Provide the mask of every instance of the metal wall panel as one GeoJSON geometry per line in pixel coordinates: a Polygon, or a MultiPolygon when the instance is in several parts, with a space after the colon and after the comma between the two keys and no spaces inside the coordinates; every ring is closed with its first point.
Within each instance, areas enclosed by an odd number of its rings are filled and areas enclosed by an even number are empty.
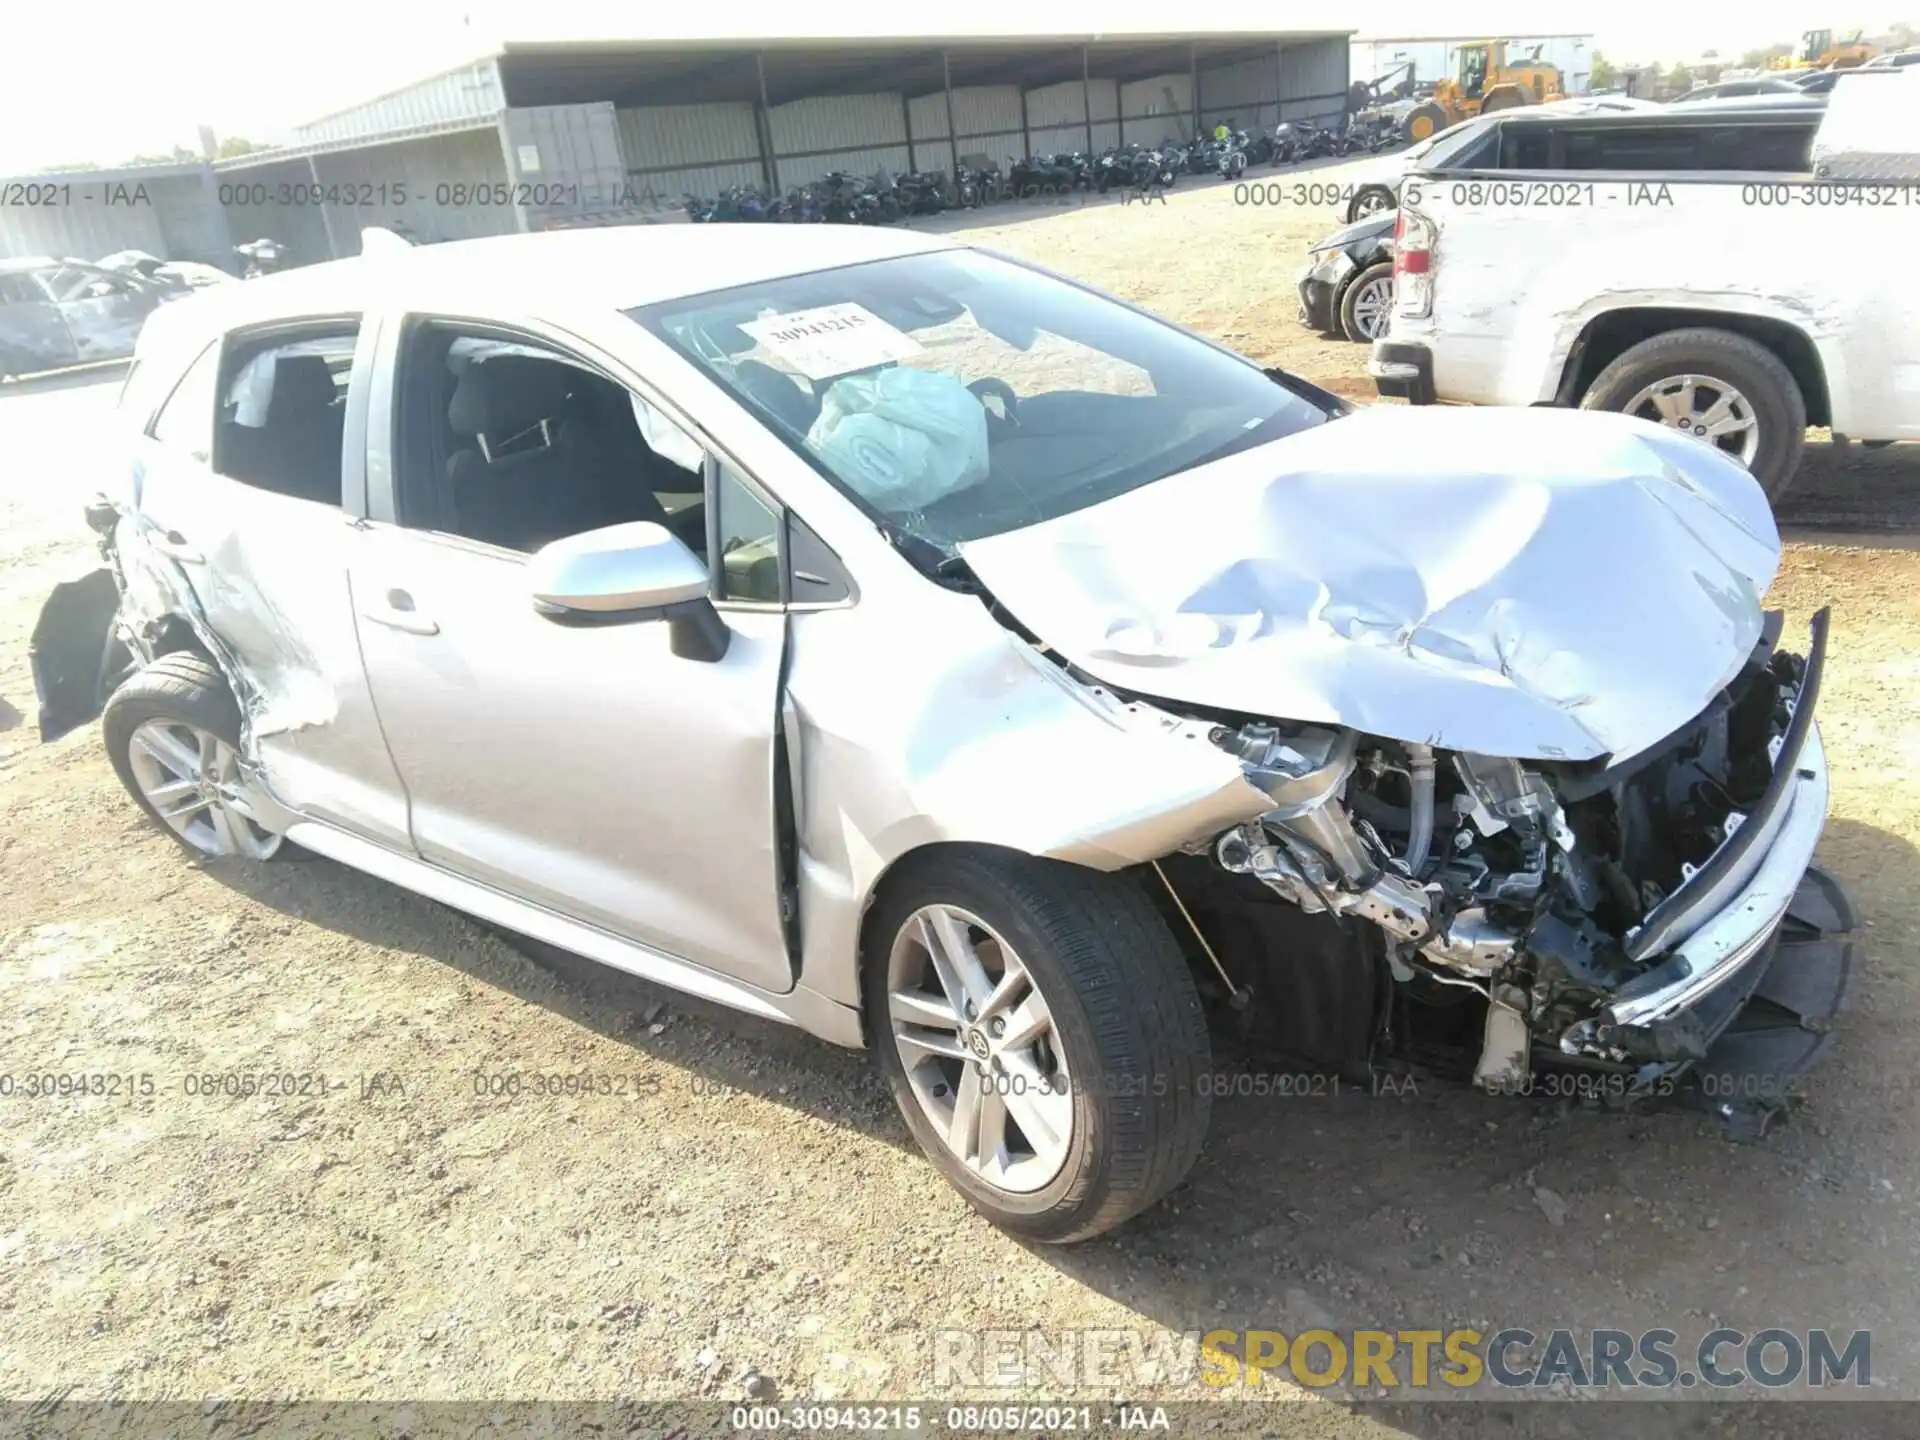
{"type": "Polygon", "coordinates": [[[495,61],[490,58],[428,79],[295,128],[287,143],[295,145],[363,137],[375,139],[399,128],[492,118],[506,107],[495,61]]]}
{"type": "Polygon", "coordinates": [[[1027,103],[1033,154],[1086,151],[1089,143],[1087,121],[1089,104],[1092,117],[1092,149],[1096,153],[1120,143],[1120,87],[1116,80],[1093,77],[1084,90],[1080,81],[1071,81],[1027,92],[1027,103]]]}
{"type": "Polygon", "coordinates": [[[715,103],[623,109],[616,112],[628,185],[642,209],[662,208],[678,202],[684,194],[712,197],[731,187],[764,185],[753,107],[747,103],[715,103]]]}
{"type": "Polygon", "coordinates": [[[906,120],[901,97],[897,91],[854,95],[815,97],[773,107],[769,114],[779,189],[783,191],[809,183],[836,169],[867,176],[883,168],[902,174],[911,167],[906,142],[906,120]]]}
{"type": "Polygon", "coordinates": [[[170,259],[189,259],[230,269],[237,262],[231,247],[235,243],[227,228],[226,216],[217,199],[217,176],[209,167],[193,175],[171,179],[154,188],[154,206],[166,249],[154,252],[170,259]]]}
{"type": "Polygon", "coordinates": [[[768,113],[775,155],[785,157],[905,143],[905,124],[899,92],[814,97],[776,106],[768,113]]]}
{"type": "Polygon", "coordinates": [[[1200,70],[1201,130],[1210,132],[1216,124],[1230,122],[1248,131],[1273,125],[1279,121],[1279,59],[1277,47],[1266,56],[1200,70]]]}
{"type": "Polygon", "coordinates": [[[1282,51],[1280,88],[1282,117],[1288,120],[1310,120],[1324,124],[1345,115],[1345,98],[1348,84],[1349,43],[1344,37],[1285,46],[1282,51]]]}
{"type": "Polygon", "coordinates": [[[517,224],[507,228],[538,229],[561,219],[572,222],[628,207],[628,185],[615,107],[610,101],[589,104],[511,108],[502,115],[499,128],[509,181],[516,191],[517,224]]]}
{"type": "Polygon", "coordinates": [[[161,182],[117,173],[108,178],[84,173],[50,179],[21,177],[19,183],[29,187],[67,185],[58,203],[0,206],[0,258],[45,255],[94,261],[121,249],[139,249],[164,258],[199,258],[169,255],[159,207],[155,202],[161,182]]]}
{"type": "MultiPolygon", "coordinates": [[[[956,87],[953,92],[953,119],[960,136],[959,154],[984,154],[1004,167],[1007,157],[1024,155],[1025,143],[1021,128],[1020,92],[1016,85],[984,87],[956,87]]],[[[947,141],[947,115],[945,91],[913,97],[910,104],[915,155],[921,169],[952,171],[952,150],[947,141]]]]}
{"type": "MultiPolygon", "coordinates": [[[[215,191],[228,231],[235,243],[248,243],[261,238],[272,238],[286,247],[288,266],[314,264],[336,257],[328,229],[329,217],[315,200],[314,174],[304,158],[250,167],[240,174],[219,174],[215,191]]],[[[351,228],[341,221],[337,228],[343,236],[351,228]]],[[[228,257],[231,265],[242,264],[236,257],[228,257]]]]}
{"type": "Polygon", "coordinates": [[[1147,145],[1156,145],[1167,139],[1190,139],[1193,127],[1190,73],[1181,71],[1129,82],[1121,88],[1122,121],[1125,141],[1147,145]]]}
{"type": "Polygon", "coordinates": [[[485,129],[317,156],[313,161],[324,187],[339,187],[339,196],[363,203],[329,205],[328,214],[341,255],[359,254],[361,227],[402,227],[424,243],[512,233],[518,224],[506,190],[508,172],[497,129],[485,129]]]}

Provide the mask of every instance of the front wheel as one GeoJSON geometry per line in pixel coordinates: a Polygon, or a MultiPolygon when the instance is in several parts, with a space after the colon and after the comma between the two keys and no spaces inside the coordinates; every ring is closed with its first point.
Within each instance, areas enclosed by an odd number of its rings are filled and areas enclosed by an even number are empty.
{"type": "Polygon", "coordinates": [[[1668,331],[1631,347],[1600,372],[1581,400],[1581,408],[1620,411],[1674,429],[1712,446],[1743,465],[1755,476],[1771,501],[1777,501],[1789,487],[1800,462],[1807,420],[1804,398],[1791,372],[1772,351],[1745,336],[1710,327],[1668,331]]]}
{"type": "Polygon", "coordinates": [[[1348,219],[1351,224],[1370,215],[1395,207],[1396,202],[1393,191],[1382,185],[1369,185],[1362,188],[1354,197],[1349,208],[1348,219]]]}
{"type": "Polygon", "coordinates": [[[995,850],[909,859],[870,917],[863,972],[866,1012],[879,1063],[911,1132],[934,1163],[975,1208],[997,1225],[1037,1241],[1070,1242],[1101,1234],[1157,1202],[1186,1175],[1202,1147],[1211,1101],[1201,1078],[1211,1054],[1198,995],[1180,950],[1135,879],[995,850]]]}
{"type": "Polygon", "coordinates": [[[1339,320],[1342,331],[1351,342],[1371,343],[1386,334],[1390,324],[1394,293],[1394,275],[1392,261],[1381,261],[1365,269],[1348,284],[1340,303],[1339,320]]]}

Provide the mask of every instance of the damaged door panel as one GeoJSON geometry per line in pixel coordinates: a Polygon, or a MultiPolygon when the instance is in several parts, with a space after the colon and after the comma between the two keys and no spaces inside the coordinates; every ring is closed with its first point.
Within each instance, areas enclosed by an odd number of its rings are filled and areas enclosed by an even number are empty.
{"type": "Polygon", "coordinates": [[[58,368],[76,363],[77,351],[61,310],[47,286],[40,267],[0,267],[0,378],[58,368]]]}
{"type": "Polygon", "coordinates": [[[124,547],[134,612],[186,615],[230,673],[239,691],[252,757],[265,766],[278,802],[297,812],[347,823],[389,844],[408,845],[405,795],[380,733],[359,652],[347,576],[351,555],[367,538],[346,508],[343,458],[365,442],[347,435],[347,386],[356,345],[353,325],[327,331],[237,338],[199,358],[163,407],[139,450],[137,542],[124,547]]]}

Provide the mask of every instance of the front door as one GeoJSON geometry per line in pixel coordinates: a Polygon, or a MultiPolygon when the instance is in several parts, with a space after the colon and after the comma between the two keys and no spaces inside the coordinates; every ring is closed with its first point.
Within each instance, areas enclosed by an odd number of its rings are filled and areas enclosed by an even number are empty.
{"type": "Polygon", "coordinates": [[[378,524],[351,576],[362,651],[385,734],[411,799],[413,843],[424,860],[532,903],[772,992],[791,990],[775,820],[775,741],[785,637],[778,581],[744,563],[716,566],[716,599],[732,637],[716,661],[677,656],[662,620],[572,628],[537,612],[524,575],[527,553],[560,535],[643,518],[662,520],[699,547],[719,524],[701,523],[723,484],[736,562],[759,552],[777,568],[778,515],[681,436],[655,452],[642,439],[631,399],[615,382],[562,354],[417,324],[409,338],[396,424],[372,427],[419,441],[386,470],[397,475],[400,524],[378,524]]]}

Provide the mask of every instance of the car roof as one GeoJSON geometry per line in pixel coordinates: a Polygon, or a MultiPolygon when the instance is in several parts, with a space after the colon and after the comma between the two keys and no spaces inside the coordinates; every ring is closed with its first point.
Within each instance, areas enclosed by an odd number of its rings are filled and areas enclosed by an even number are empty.
{"type": "MultiPolygon", "coordinates": [[[[1827,97],[1796,92],[1713,97],[1680,106],[1656,105],[1643,109],[1593,111],[1584,116],[1610,126],[1662,125],[1721,122],[1749,115],[1771,118],[1803,113],[1812,120],[1825,112],[1827,97]]],[[[1540,106],[1496,113],[1508,124],[1545,124],[1568,118],[1565,114],[1547,114],[1552,107],[1540,106]]]]}
{"type": "Polygon", "coordinates": [[[659,223],[533,233],[416,246],[298,268],[206,291],[155,313],[148,328],[165,313],[169,332],[211,335],[286,318],[355,312],[377,304],[478,305],[484,310],[621,310],[736,286],[894,257],[957,247],[940,237],[916,231],[858,226],[659,223]]]}

